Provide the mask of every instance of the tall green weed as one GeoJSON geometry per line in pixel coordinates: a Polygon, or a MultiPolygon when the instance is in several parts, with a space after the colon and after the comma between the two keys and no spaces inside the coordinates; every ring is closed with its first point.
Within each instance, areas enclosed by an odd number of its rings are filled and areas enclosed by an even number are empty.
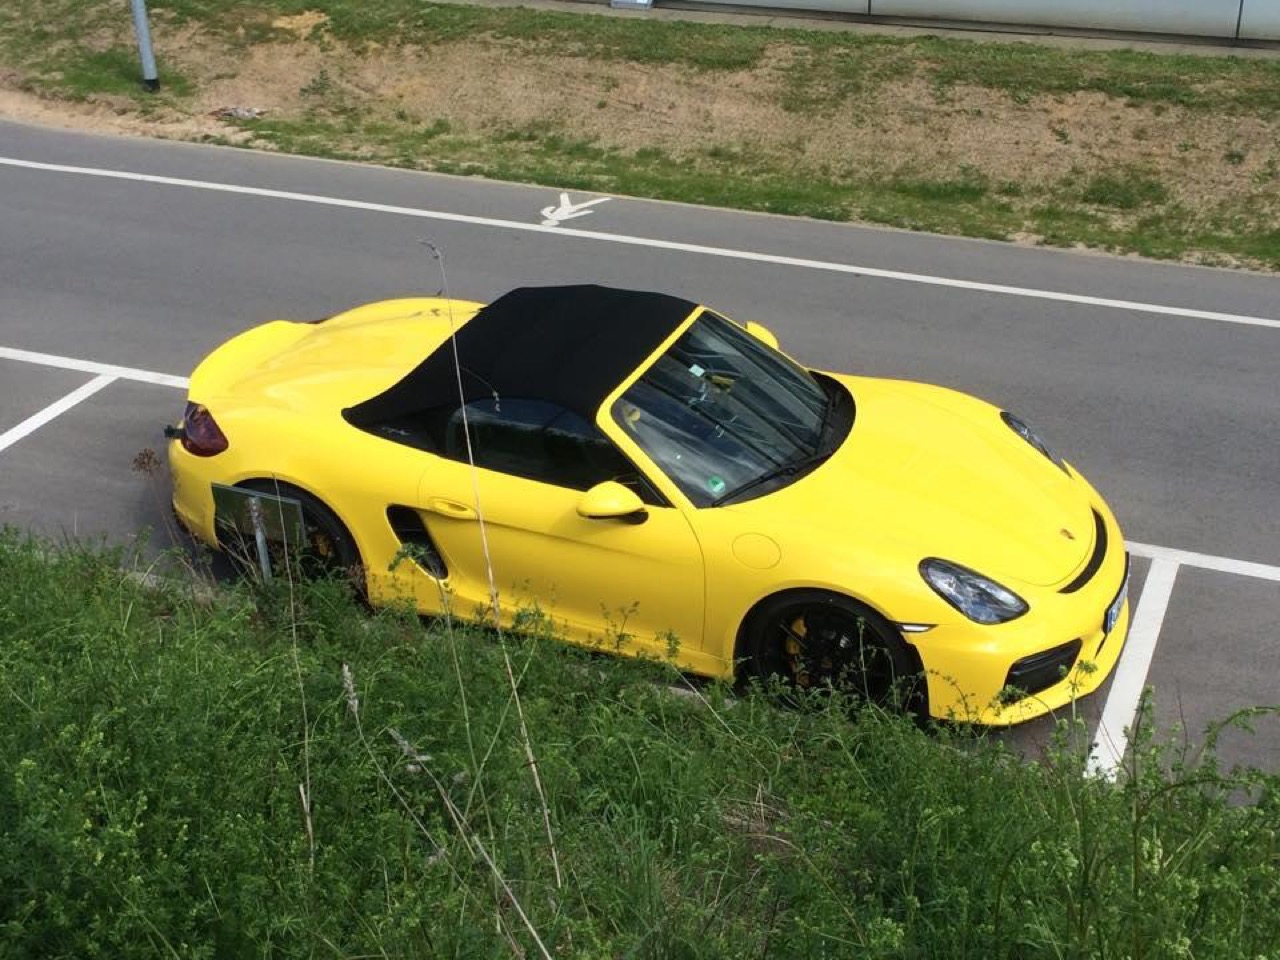
{"type": "Polygon", "coordinates": [[[1030,957],[1272,957],[1280,943],[1280,810],[1275,777],[1254,772],[1222,777],[1207,757],[1183,766],[1148,740],[1120,786],[1087,778],[1071,736],[1034,763],[966,731],[922,731],[902,719],[828,700],[781,708],[763,694],[734,699],[715,686],[677,697],[668,685],[688,686],[661,665],[612,660],[564,647],[542,632],[506,638],[392,611],[371,615],[347,601],[335,584],[199,594],[180,584],[146,586],[120,572],[121,556],[49,547],[7,533],[0,544],[0,957],[268,956],[1025,958],[1030,957]],[[512,663],[542,790],[534,783],[505,668],[512,663]]]}

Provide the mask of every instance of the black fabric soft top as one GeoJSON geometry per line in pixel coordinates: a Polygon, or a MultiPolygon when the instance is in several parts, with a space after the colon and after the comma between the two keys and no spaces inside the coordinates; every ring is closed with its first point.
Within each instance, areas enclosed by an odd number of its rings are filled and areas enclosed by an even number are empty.
{"type": "MultiPolygon", "coordinates": [[[[544,400],[564,407],[593,422],[601,402],[698,308],[696,304],[674,296],[589,285],[516,288],[488,305],[458,330],[455,337],[466,402],[494,396],[544,400]]],[[[364,429],[459,403],[453,349],[447,340],[400,381],[382,393],[343,412],[347,421],[364,429]]]]}

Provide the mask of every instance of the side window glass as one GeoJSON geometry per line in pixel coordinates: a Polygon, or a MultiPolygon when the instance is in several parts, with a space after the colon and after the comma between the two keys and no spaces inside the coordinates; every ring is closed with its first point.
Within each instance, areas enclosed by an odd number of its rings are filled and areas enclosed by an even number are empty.
{"type": "MultiPolygon", "coordinates": [[[[663,502],[630,463],[594,425],[577,414],[545,401],[503,397],[473,401],[466,406],[467,423],[470,427],[473,457],[479,467],[571,489],[584,490],[606,480],[616,480],[634,488],[645,502],[657,505],[663,502]]],[[[445,435],[444,455],[450,458],[466,462],[467,451],[461,407],[450,416],[445,435]]]]}
{"type": "MultiPolygon", "coordinates": [[[[465,423],[470,427],[472,453],[478,466],[500,472],[540,479],[536,474],[546,459],[542,429],[557,410],[550,405],[537,401],[486,398],[467,403],[465,423]]],[[[450,417],[446,428],[444,455],[455,460],[466,461],[468,457],[463,411],[460,407],[450,417]]]]}

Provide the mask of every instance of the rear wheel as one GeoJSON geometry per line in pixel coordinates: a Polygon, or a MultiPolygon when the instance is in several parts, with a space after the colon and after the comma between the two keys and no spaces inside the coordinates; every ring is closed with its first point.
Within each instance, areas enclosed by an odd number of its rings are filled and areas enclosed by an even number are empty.
{"type": "Polygon", "coordinates": [[[797,690],[836,690],[877,705],[892,707],[918,707],[912,700],[920,673],[909,650],[892,624],[870,608],[841,595],[817,590],[784,593],[768,600],[754,611],[744,630],[742,650],[746,677],[766,681],[777,679],[797,690]]]}
{"type": "MultiPolygon", "coordinates": [[[[348,580],[356,592],[362,594],[365,588],[362,561],[354,539],[340,519],[319,499],[293,486],[266,480],[239,483],[240,488],[299,501],[303,515],[303,542],[298,544],[270,543],[272,569],[276,576],[290,575],[309,580],[334,578],[348,580]]],[[[258,566],[256,546],[252,540],[233,532],[224,544],[233,561],[241,568],[257,570],[258,566]]]]}

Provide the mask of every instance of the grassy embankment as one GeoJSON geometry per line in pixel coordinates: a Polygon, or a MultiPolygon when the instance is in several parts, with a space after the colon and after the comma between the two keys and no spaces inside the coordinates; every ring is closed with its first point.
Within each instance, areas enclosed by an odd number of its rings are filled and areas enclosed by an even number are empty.
{"type": "Polygon", "coordinates": [[[1280,268],[1280,60],[1125,51],[1089,52],[1032,45],[612,17],[393,0],[151,0],[153,27],[166,85],[159,97],[139,93],[131,24],[122,4],[105,0],[8,0],[0,13],[0,86],[61,102],[84,122],[130,125],[164,134],[567,187],[988,237],[1280,268]],[[259,120],[218,121],[208,112],[227,105],[266,108],[259,120]]]}
{"type": "Polygon", "coordinates": [[[654,680],[673,680],[661,665],[601,659],[537,636],[497,638],[480,630],[453,630],[393,611],[370,617],[327,586],[196,595],[181,586],[146,588],[120,572],[120,557],[32,544],[10,532],[0,543],[0,957],[639,957],[1236,958],[1272,957],[1280,938],[1280,779],[1255,774],[1222,778],[1209,760],[1184,768],[1145,744],[1122,786],[1081,777],[1080,755],[1065,746],[1040,763],[1024,763],[995,744],[825,702],[783,710],[759,695],[731,702],[715,687],[698,699],[675,696],[654,680]],[[1256,803],[1232,803],[1244,787],[1256,803]]]}

